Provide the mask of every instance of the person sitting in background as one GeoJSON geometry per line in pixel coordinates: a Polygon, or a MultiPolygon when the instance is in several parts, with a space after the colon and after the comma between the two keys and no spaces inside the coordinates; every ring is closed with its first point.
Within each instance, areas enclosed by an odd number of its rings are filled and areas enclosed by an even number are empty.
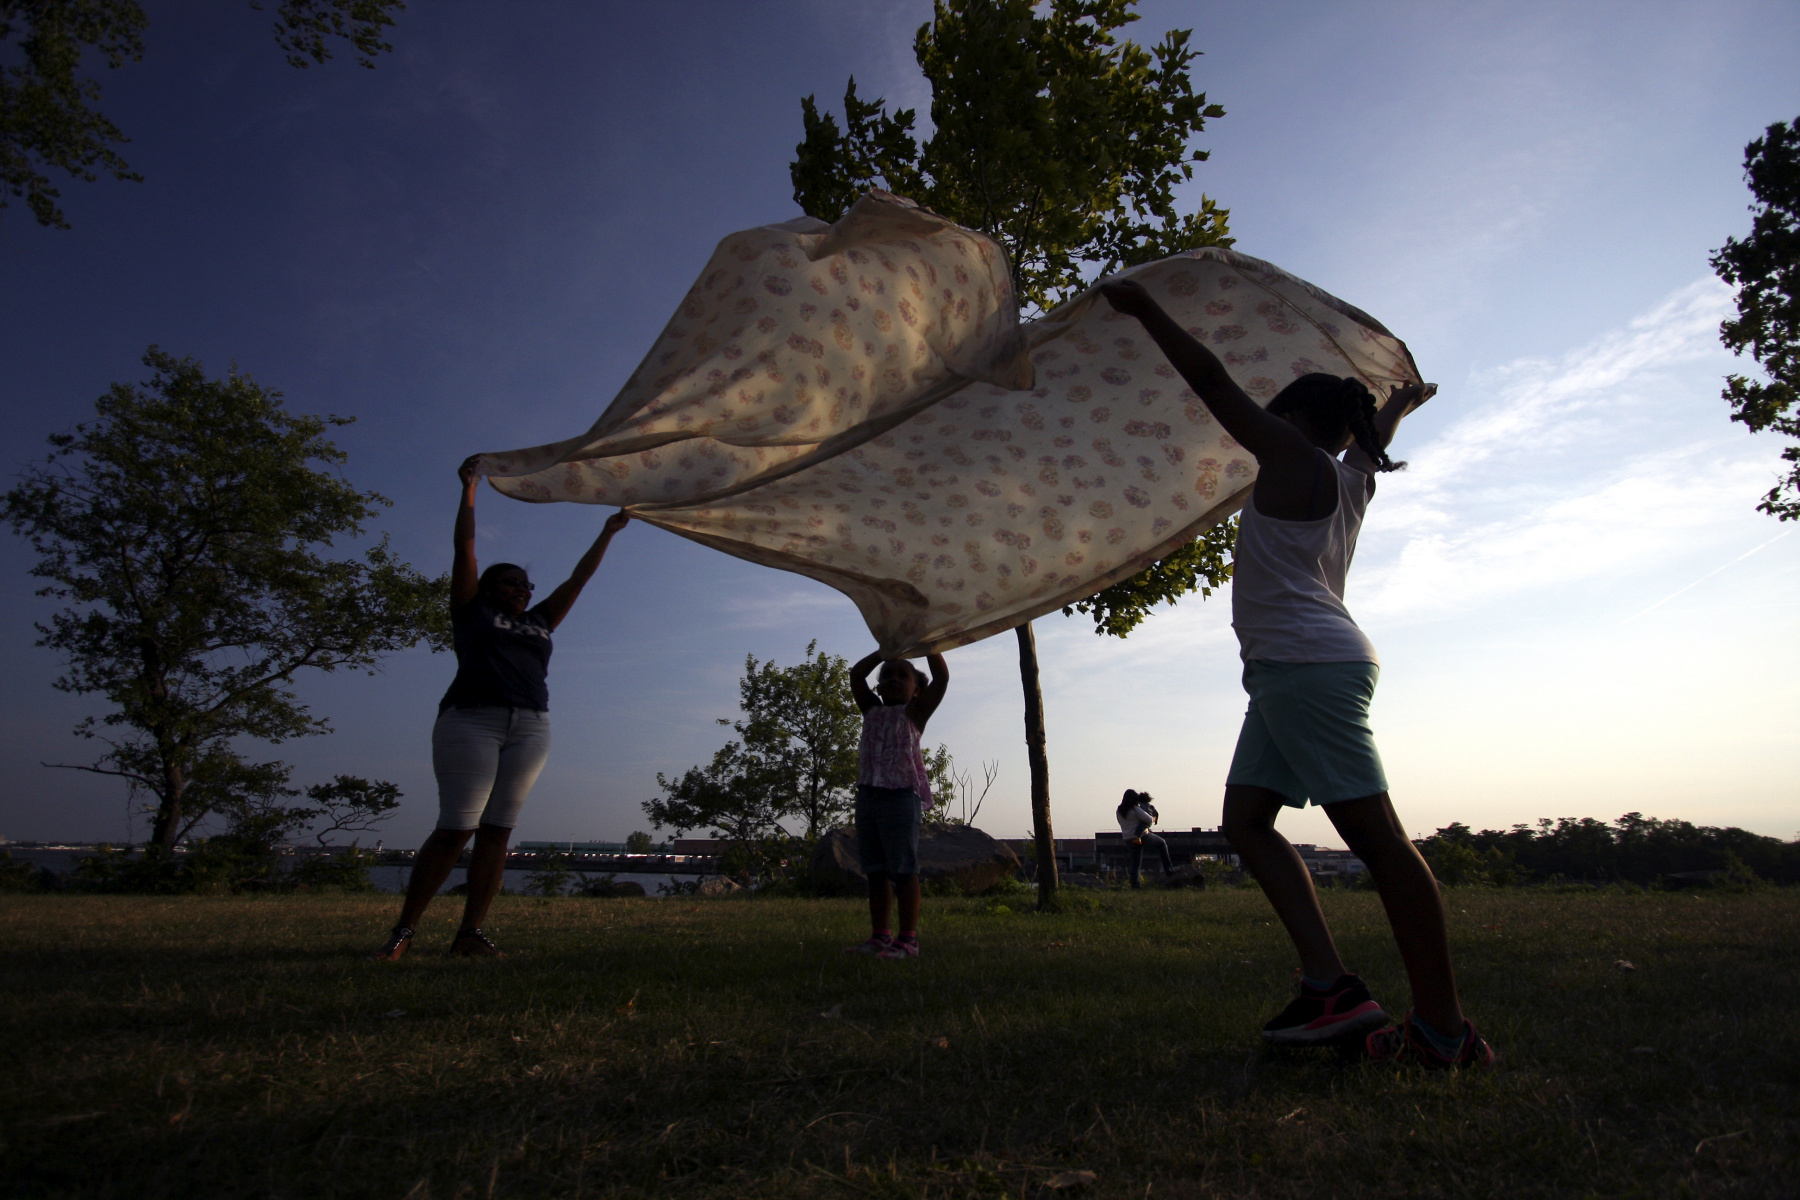
{"type": "Polygon", "coordinates": [[[1149,794],[1127,789],[1115,813],[1124,839],[1131,847],[1130,870],[1130,884],[1133,889],[1141,888],[1140,877],[1146,841],[1153,843],[1159,852],[1165,874],[1173,872],[1173,866],[1166,840],[1149,831],[1160,817],[1149,794]]]}

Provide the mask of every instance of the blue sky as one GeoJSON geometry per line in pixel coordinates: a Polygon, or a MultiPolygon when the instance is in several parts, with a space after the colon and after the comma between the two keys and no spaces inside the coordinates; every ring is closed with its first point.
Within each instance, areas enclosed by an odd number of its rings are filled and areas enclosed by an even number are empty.
{"type": "MultiPolygon", "coordinates": [[[[1171,3],[1144,3],[1139,40],[1191,26],[1200,86],[1228,110],[1195,143],[1213,152],[1194,183],[1228,207],[1237,243],[1369,310],[1406,340],[1441,394],[1402,433],[1410,472],[1385,478],[1365,528],[1348,599],[1385,659],[1374,719],[1402,817],[1411,830],[1641,811],[1793,837],[1799,829],[1800,539],[1752,508],[1775,474],[1780,443],[1728,423],[1718,378],[1734,366],[1715,338],[1730,297],[1708,271],[1707,252],[1748,227],[1741,148],[1770,122],[1800,115],[1800,10],[1790,3],[1171,3]]],[[[412,6],[378,69],[284,67],[259,14],[246,8],[154,3],[145,62],[105,75],[105,111],[133,137],[125,152],[147,182],[64,186],[72,232],[41,230],[17,204],[0,217],[0,438],[8,465],[27,462],[113,381],[139,379],[148,343],[281,388],[296,411],[350,413],[348,478],[394,498],[379,526],[422,568],[447,566],[455,466],[465,455],[564,437],[586,428],[625,378],[723,233],[796,214],[787,175],[805,93],[835,104],[852,73],[862,93],[926,108],[909,41],[930,5],[890,0],[412,6]]],[[[793,662],[811,641],[854,660],[869,640],[848,601],[811,581],[753,567],[640,525],[625,532],[560,636],[551,679],[557,747],[519,827],[520,838],[619,837],[639,826],[658,771],[677,772],[716,748],[745,654],[793,662]]],[[[1126,642],[1097,638],[1078,620],[1040,619],[1056,827],[1068,836],[1103,828],[1123,787],[1152,791],[1172,826],[1211,825],[1243,704],[1226,604],[1222,597],[1161,612],[1126,642]]],[[[20,541],[0,540],[0,592],[15,620],[0,632],[0,836],[125,837],[126,797],[113,781],[38,766],[84,753],[68,731],[93,702],[51,690],[58,665],[28,628],[44,614],[20,541]]],[[[380,675],[310,679],[302,692],[339,732],[281,748],[302,784],[343,772],[393,778],[408,796],[387,840],[411,844],[435,819],[427,736],[451,662],[420,652],[393,658],[380,675]]],[[[1002,637],[954,653],[952,691],[928,733],[966,764],[1000,763],[982,825],[1004,835],[1029,825],[1014,642],[1002,637]]],[[[489,492],[480,501],[480,551],[559,579],[604,518],[593,508],[519,506],[489,492]]],[[[1283,819],[1294,839],[1333,842],[1324,818],[1313,811],[1283,819]]]]}

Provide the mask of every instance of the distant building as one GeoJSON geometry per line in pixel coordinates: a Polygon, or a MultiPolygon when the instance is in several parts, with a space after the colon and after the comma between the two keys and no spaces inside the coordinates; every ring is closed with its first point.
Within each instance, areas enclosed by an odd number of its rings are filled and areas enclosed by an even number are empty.
{"type": "Polygon", "coordinates": [[[1312,875],[1322,878],[1344,876],[1354,878],[1365,870],[1365,864],[1350,851],[1326,849],[1309,844],[1296,844],[1295,848],[1312,875]]]}

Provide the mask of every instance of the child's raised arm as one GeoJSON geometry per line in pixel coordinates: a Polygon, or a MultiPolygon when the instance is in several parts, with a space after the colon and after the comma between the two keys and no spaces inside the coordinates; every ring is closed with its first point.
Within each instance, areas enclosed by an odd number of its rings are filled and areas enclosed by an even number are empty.
{"type": "Polygon", "coordinates": [[[1100,284],[1100,291],[1117,312],[1137,318],[1170,362],[1232,438],[1245,447],[1265,467],[1288,459],[1310,470],[1317,453],[1294,425],[1264,411],[1236,384],[1216,355],[1176,324],[1142,285],[1133,280],[1115,280],[1100,284]]]}
{"type": "MultiPolygon", "coordinates": [[[[1378,442],[1384,450],[1391,444],[1401,420],[1422,405],[1436,393],[1436,385],[1413,383],[1395,387],[1374,417],[1373,426],[1378,442]]],[[[1378,469],[1371,457],[1357,443],[1352,443],[1344,459],[1346,464],[1373,477],[1378,469]]]]}
{"type": "Polygon", "coordinates": [[[926,723],[940,704],[947,690],[949,675],[944,657],[938,653],[927,654],[927,660],[931,673],[927,685],[909,704],[908,715],[915,727],[922,733],[926,723]]]}
{"type": "Polygon", "coordinates": [[[879,705],[879,700],[867,684],[867,676],[882,660],[882,653],[879,649],[860,660],[850,668],[850,678],[852,694],[860,712],[866,713],[879,705]]]}

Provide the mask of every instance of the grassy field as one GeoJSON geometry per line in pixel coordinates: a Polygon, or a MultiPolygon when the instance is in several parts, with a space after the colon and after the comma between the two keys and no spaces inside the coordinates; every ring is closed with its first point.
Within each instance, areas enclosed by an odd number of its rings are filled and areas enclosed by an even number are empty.
{"type": "MultiPolygon", "coordinates": [[[[986,900],[927,900],[923,961],[887,964],[838,954],[863,931],[856,903],[800,900],[500,900],[489,928],[512,953],[504,962],[451,961],[444,953],[456,914],[441,904],[401,965],[362,962],[392,917],[392,898],[0,896],[7,1081],[0,1093],[0,1168],[9,1196],[232,1197],[919,1197],[1067,1195],[1086,1171],[1085,1196],[1793,1196],[1800,1139],[1800,890],[1731,895],[1451,889],[1453,931],[1469,1009],[1503,1057],[1494,1073],[1449,1077],[1261,1048],[1257,1028],[1290,994],[1291,956],[1258,891],[1106,894],[1096,910],[1051,916],[992,912],[986,900]]],[[[1347,956],[1391,1006],[1405,1004],[1401,974],[1372,894],[1334,891],[1325,898],[1347,956]]]]}

